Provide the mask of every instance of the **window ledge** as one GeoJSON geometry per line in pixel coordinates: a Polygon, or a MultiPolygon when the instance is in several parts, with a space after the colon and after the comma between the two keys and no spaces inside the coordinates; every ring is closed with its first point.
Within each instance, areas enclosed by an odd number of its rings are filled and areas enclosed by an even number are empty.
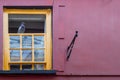
{"type": "Polygon", "coordinates": [[[0,75],[4,74],[2,75],[8,74],[6,75],[11,74],[16,74],[14,75],[19,74],[35,74],[48,75],[56,75],[56,70],[10,70],[8,71],[4,70],[0,70],[0,75]]]}

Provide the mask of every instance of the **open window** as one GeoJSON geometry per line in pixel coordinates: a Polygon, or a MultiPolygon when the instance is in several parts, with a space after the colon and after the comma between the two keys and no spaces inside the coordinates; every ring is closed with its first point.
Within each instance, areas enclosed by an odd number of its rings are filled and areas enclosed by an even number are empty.
{"type": "Polygon", "coordinates": [[[4,39],[4,47],[3,51],[4,57],[4,64],[3,69],[6,70],[51,70],[52,66],[52,50],[51,25],[51,10],[49,9],[4,9],[3,19],[4,19],[3,33],[4,39]]]}

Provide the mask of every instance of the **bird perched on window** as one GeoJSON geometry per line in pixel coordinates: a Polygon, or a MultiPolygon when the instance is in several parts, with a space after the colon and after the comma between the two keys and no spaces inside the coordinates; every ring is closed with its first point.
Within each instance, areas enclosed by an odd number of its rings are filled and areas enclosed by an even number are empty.
{"type": "Polygon", "coordinates": [[[25,25],[24,24],[26,23],[22,22],[18,29],[18,32],[16,33],[24,33],[25,31],[25,25]]]}

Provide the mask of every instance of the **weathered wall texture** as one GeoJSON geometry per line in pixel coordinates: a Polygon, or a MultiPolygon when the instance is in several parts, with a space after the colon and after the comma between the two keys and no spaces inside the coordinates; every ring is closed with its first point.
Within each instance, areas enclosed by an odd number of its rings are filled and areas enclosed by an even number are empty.
{"type": "MultiPolygon", "coordinates": [[[[79,35],[74,46],[72,54],[69,61],[68,62],[64,61],[64,66],[62,66],[65,72],[65,74],[75,74],[80,75],[78,74],[93,75],[118,75],[120,74],[119,70],[120,66],[120,60],[119,56],[120,50],[120,30],[119,32],[120,26],[120,15],[119,0],[78,0],[74,1],[70,0],[69,1],[65,0],[64,3],[60,4],[58,4],[59,7],[59,9],[55,9],[53,10],[56,11],[57,14],[52,13],[55,15],[58,17],[57,20],[53,21],[54,25],[53,26],[54,30],[53,39],[55,40],[54,42],[54,46],[53,48],[55,52],[53,54],[57,56],[54,56],[55,60],[56,63],[58,58],[59,60],[59,56],[58,56],[55,54],[63,55],[65,54],[65,49],[69,44],[73,37],[76,30],[80,31],[79,32],[79,35]],[[63,37],[65,39],[63,40],[59,40],[59,37],[63,37]],[[59,50],[59,46],[64,52],[62,53],[60,52],[63,52],[59,50]],[[62,7],[59,6],[60,5],[62,5],[62,7]],[[54,39],[55,37],[56,39],[56,40],[54,39]]],[[[53,19],[57,19],[55,18],[57,17],[53,16],[53,19]]],[[[61,57],[60,60],[65,59],[61,57]]],[[[57,63],[54,65],[57,66],[57,63]]],[[[57,4],[57,0],[55,1],[57,4]]],[[[55,7],[57,6],[53,6],[53,8],[55,7]]]]}
{"type": "MultiPolygon", "coordinates": [[[[0,60],[1,64],[0,65],[0,69],[2,69],[2,42],[3,44],[2,37],[2,33],[3,34],[2,30],[3,24],[2,25],[3,20],[2,16],[3,10],[2,12],[3,6],[52,6],[53,8],[53,20],[52,24],[53,30],[53,69],[57,70],[58,71],[57,75],[73,75],[74,77],[53,76],[52,76],[48,79],[45,78],[46,76],[41,77],[44,80],[68,80],[66,79],[73,80],[79,80],[77,79],[86,80],[107,80],[105,79],[114,80],[119,80],[120,76],[120,47],[120,0],[33,0],[29,0],[29,5],[27,0],[13,0],[15,1],[7,0],[3,0],[5,1],[0,0],[0,40],[0,53],[1,57],[0,60]],[[75,43],[72,54],[70,57],[69,61],[65,61],[66,55],[65,57],[67,47],[70,43],[74,35],[76,30],[79,31],[79,35],[75,43]],[[110,77],[93,77],[95,76],[89,77],[80,77],[80,75],[113,75],[110,77]],[[114,75],[119,75],[115,77],[114,75]]],[[[27,80],[27,76],[26,76],[19,78],[20,76],[15,77],[19,79],[16,80],[23,79],[27,80]]],[[[38,80],[39,76],[35,75],[37,76],[32,76],[36,79],[33,80],[38,80]]],[[[8,75],[8,78],[0,77],[2,79],[6,80],[10,77],[8,75]]],[[[13,76],[9,79],[13,80],[13,76]]]]}

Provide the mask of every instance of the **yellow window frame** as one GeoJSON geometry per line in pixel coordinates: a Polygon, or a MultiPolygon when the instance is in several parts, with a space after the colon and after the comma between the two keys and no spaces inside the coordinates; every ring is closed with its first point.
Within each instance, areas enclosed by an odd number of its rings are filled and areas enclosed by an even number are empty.
{"type": "MultiPolygon", "coordinates": [[[[52,41],[51,26],[51,9],[8,9],[4,8],[3,19],[3,70],[10,70],[9,64],[18,64],[16,63],[23,64],[30,64],[28,63],[33,64],[35,64],[40,63],[45,65],[44,69],[47,70],[51,70],[52,68],[52,41]],[[32,62],[10,62],[9,56],[10,58],[9,51],[10,50],[9,47],[10,49],[9,44],[9,35],[18,35],[16,34],[8,33],[8,24],[9,26],[8,19],[8,15],[11,14],[45,14],[46,16],[46,22],[45,26],[46,24],[46,29],[45,33],[39,33],[34,35],[44,35],[45,39],[45,61],[43,62],[35,62],[32,60],[32,62]]],[[[20,35],[20,36],[25,35],[32,35],[33,37],[34,33],[23,33],[21,34],[20,35]]],[[[32,59],[33,59],[34,56],[32,56],[32,59]]],[[[33,42],[32,44],[34,45],[33,42]]],[[[32,67],[33,69],[33,66],[32,67]]]]}

